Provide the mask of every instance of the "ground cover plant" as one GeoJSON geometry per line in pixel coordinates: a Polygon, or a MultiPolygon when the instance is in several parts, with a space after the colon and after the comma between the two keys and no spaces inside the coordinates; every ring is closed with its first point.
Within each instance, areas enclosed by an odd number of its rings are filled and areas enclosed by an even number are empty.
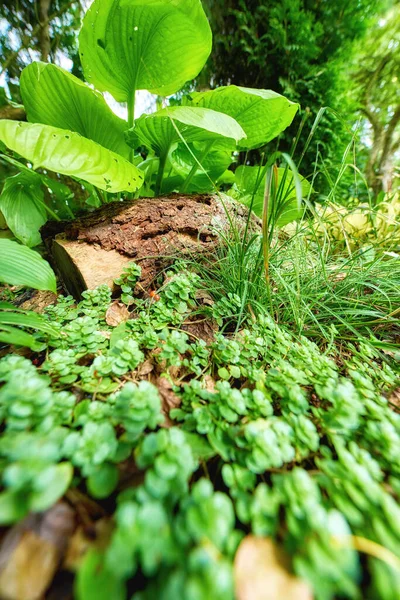
{"type": "MultiPolygon", "coordinates": [[[[76,489],[97,503],[88,507],[89,521],[94,527],[100,513],[107,526],[88,542],[90,551],[68,568],[78,569],[75,586],[76,598],[155,598],[233,598],[252,566],[245,563],[243,573],[234,556],[243,544],[255,544],[255,539],[270,540],[289,554],[294,574],[310,585],[302,597],[396,598],[399,582],[397,556],[399,545],[397,491],[398,438],[399,417],[390,399],[399,374],[366,344],[360,344],[340,367],[333,352],[327,355],[305,337],[294,336],[276,323],[265,311],[244,319],[238,334],[223,332],[236,319],[238,307],[233,296],[203,305],[201,277],[178,264],[164,276],[156,297],[130,299],[140,269],[133,265],[121,282],[125,290],[120,306],[129,303],[133,318],[117,324],[110,319],[110,290],[106,287],[87,292],[77,306],[71,297],[61,298],[44,312],[55,333],[35,333],[43,349],[30,360],[12,353],[0,360],[3,433],[1,442],[3,491],[0,496],[0,516],[3,526],[19,522],[32,512],[49,510],[61,497],[72,498],[76,489]],[[207,343],[194,333],[189,324],[194,313],[196,322],[214,319],[220,328],[207,343]]],[[[268,581],[268,561],[263,562],[263,549],[255,547],[261,581],[268,581]]],[[[288,571],[274,598],[295,583],[288,571]]],[[[291,596],[304,587],[297,580],[291,596]]]]}
{"type": "MultiPolygon", "coordinates": [[[[303,160],[325,109],[321,109],[304,147],[298,148],[308,114],[303,115],[289,151],[280,150],[277,139],[293,121],[300,105],[272,91],[231,85],[196,92],[185,83],[198,76],[211,50],[212,34],[200,0],[95,0],[85,15],[79,39],[79,54],[86,83],[55,64],[34,61],[23,70],[19,86],[28,122],[0,119],[1,161],[9,168],[0,197],[0,210],[9,230],[0,241],[0,597],[9,600],[340,600],[398,600],[400,587],[400,316],[399,203],[397,191],[338,202],[350,166],[357,186],[358,167],[348,164],[349,144],[335,179],[318,154],[311,177],[302,177],[303,160]],[[161,204],[171,192],[178,206],[188,196],[217,200],[222,211],[203,227],[185,232],[193,244],[170,253],[126,261],[112,282],[68,296],[68,274],[57,278],[49,262],[58,265],[42,226],[48,221],[70,220],[79,233],[78,215],[95,210],[95,252],[101,251],[99,225],[107,225],[108,204],[135,206],[135,200],[161,204]],[[157,111],[135,118],[136,91],[149,90],[159,97],[157,111]],[[104,91],[128,106],[128,120],[115,116],[103,98],[104,91]],[[324,198],[318,190],[321,173],[330,189],[324,198]],[[202,238],[213,241],[201,254],[195,242],[202,238]],[[145,271],[149,258],[158,266],[150,279],[145,271]],[[159,99],[175,93],[169,104],[159,99]]],[[[157,226],[146,235],[157,241],[171,234],[160,214],[157,226]]],[[[128,237],[130,255],[135,255],[134,236],[128,237]]],[[[60,223],[47,225],[60,233],[60,223]]]]}

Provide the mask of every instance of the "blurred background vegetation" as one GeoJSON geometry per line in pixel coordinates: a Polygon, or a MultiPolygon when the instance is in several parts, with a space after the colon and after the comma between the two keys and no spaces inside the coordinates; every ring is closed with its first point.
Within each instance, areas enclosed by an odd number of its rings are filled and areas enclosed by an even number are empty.
{"type": "MultiPolygon", "coordinates": [[[[214,48],[206,68],[194,85],[200,90],[229,84],[272,89],[300,103],[302,110],[292,126],[279,141],[281,149],[288,150],[302,126],[297,146],[299,157],[306,146],[316,118],[318,125],[300,167],[304,176],[311,176],[317,171],[324,173],[315,191],[327,196],[338,173],[342,172],[340,186],[342,202],[354,196],[378,198],[397,190],[400,159],[400,3],[391,0],[260,0],[203,0],[214,34],[214,48]],[[352,166],[343,174],[343,163],[347,163],[352,166]],[[361,171],[355,176],[354,163],[361,171]]],[[[90,2],[83,0],[3,0],[0,7],[0,117],[21,116],[18,80],[24,66],[37,59],[60,64],[79,77],[81,73],[77,49],[77,37],[83,12],[90,2]]],[[[259,159],[258,155],[239,157],[251,163],[259,159]]],[[[277,145],[262,150],[267,156],[277,145]]],[[[124,109],[113,106],[122,114],[124,109]]]]}

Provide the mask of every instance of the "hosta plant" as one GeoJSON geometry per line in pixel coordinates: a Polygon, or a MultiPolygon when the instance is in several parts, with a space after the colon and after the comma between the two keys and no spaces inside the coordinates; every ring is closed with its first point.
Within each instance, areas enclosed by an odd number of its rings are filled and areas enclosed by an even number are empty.
{"type": "Polygon", "coordinates": [[[277,136],[291,123],[299,106],[271,91],[230,86],[185,96],[178,105],[166,106],[154,113],[135,118],[136,90],[146,90],[164,97],[177,93],[185,83],[197,77],[211,52],[212,34],[200,0],[95,0],[85,15],[79,39],[79,50],[84,74],[91,87],[56,65],[34,62],[23,71],[20,86],[28,123],[4,120],[0,122],[0,140],[8,149],[28,161],[28,168],[6,183],[0,198],[0,208],[15,236],[24,243],[33,246],[39,242],[39,228],[48,217],[57,218],[65,208],[73,214],[73,201],[58,190],[59,205],[53,211],[43,192],[52,184],[43,178],[43,171],[51,171],[80,181],[92,192],[88,204],[97,206],[111,194],[152,196],[173,191],[190,192],[208,192],[221,182],[233,183],[233,174],[228,169],[234,152],[260,148],[277,136]],[[109,92],[117,102],[127,103],[128,121],[115,116],[104,100],[102,92],[109,92]]]}

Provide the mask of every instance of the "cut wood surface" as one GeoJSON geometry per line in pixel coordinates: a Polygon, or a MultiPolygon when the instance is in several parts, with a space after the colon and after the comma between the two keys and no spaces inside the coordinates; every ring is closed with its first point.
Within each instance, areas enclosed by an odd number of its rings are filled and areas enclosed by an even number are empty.
{"type": "MultiPolygon", "coordinates": [[[[91,289],[102,284],[106,284],[113,288],[113,280],[119,276],[128,263],[134,261],[142,267],[141,285],[146,289],[150,287],[157,274],[168,264],[168,260],[180,253],[191,254],[205,253],[214,248],[218,242],[218,230],[226,229],[229,221],[223,204],[217,196],[209,195],[196,195],[190,196],[173,195],[166,197],[119,202],[106,205],[90,214],[71,222],[49,223],[42,228],[42,234],[54,265],[68,291],[78,299],[85,289],[91,289]]],[[[236,203],[230,207],[238,218],[244,219],[248,209],[236,203]]]]}

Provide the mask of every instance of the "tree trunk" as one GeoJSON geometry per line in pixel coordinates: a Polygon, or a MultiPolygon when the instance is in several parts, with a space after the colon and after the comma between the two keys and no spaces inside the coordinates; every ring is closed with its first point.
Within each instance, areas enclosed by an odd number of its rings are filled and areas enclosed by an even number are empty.
{"type": "Polygon", "coordinates": [[[48,62],[51,48],[50,39],[49,13],[51,0],[40,0],[39,5],[39,19],[40,25],[39,38],[39,42],[41,57],[42,62],[48,62]]]}
{"type": "MultiPolygon", "coordinates": [[[[197,256],[214,250],[219,241],[218,230],[228,229],[229,221],[224,205],[216,195],[173,195],[167,197],[119,202],[106,205],[90,214],[71,222],[50,222],[42,228],[42,235],[54,266],[69,293],[79,299],[83,290],[107,283],[113,290],[113,280],[119,277],[129,262],[137,262],[142,268],[141,285],[146,290],[150,289],[157,275],[178,255],[197,256]]],[[[248,212],[245,206],[236,203],[230,204],[229,211],[233,217],[243,223],[248,212]]],[[[258,221],[254,219],[254,226],[259,227],[258,221]]]]}
{"type": "Polygon", "coordinates": [[[24,108],[16,107],[7,104],[0,108],[0,119],[7,119],[21,121],[26,121],[26,113],[24,108]]]}

